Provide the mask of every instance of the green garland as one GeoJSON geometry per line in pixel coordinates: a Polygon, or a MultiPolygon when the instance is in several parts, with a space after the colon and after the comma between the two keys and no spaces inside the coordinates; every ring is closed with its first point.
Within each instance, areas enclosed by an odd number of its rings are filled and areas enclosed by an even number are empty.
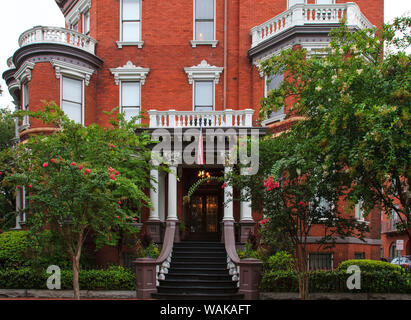
{"type": "Polygon", "coordinates": [[[191,201],[191,197],[200,186],[205,183],[211,181],[223,182],[224,181],[224,177],[209,177],[198,180],[195,184],[194,184],[191,186],[189,190],[187,195],[183,197],[183,201],[185,205],[191,201]]]}

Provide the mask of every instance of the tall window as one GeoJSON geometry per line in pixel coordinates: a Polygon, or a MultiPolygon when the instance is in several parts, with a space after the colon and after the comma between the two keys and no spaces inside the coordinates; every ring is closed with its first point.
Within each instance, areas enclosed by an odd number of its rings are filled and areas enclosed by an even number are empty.
{"type": "Polygon", "coordinates": [[[69,118],[77,123],[83,123],[83,80],[79,80],[67,77],[62,77],[62,109],[69,118]]]}
{"type": "Polygon", "coordinates": [[[398,255],[398,251],[396,249],[396,243],[395,241],[390,245],[389,252],[389,259],[390,261],[397,257],[398,255]]]}
{"type": "Polygon", "coordinates": [[[355,218],[358,220],[363,221],[364,219],[364,213],[362,205],[362,201],[361,201],[355,205],[355,218]]]}
{"type": "Polygon", "coordinates": [[[140,34],[141,22],[141,6],[140,0],[122,0],[121,21],[121,41],[126,42],[138,42],[141,38],[140,34]]]}
{"type": "MultiPolygon", "coordinates": [[[[29,95],[28,84],[26,83],[25,82],[22,86],[22,110],[24,111],[28,111],[29,109],[29,95]]],[[[24,126],[28,126],[29,124],[29,116],[24,116],[22,124],[24,126]]]]}
{"type": "Polygon", "coordinates": [[[215,36],[214,23],[215,25],[214,16],[214,0],[195,0],[195,40],[205,41],[208,40],[214,40],[215,36]]]}
{"type": "MultiPolygon", "coordinates": [[[[266,98],[271,90],[279,88],[280,85],[284,79],[284,74],[276,74],[274,75],[270,75],[265,77],[265,96],[266,98]]],[[[270,113],[269,119],[272,119],[282,117],[284,114],[284,106],[282,107],[278,111],[270,113]]]]}
{"type": "Polygon", "coordinates": [[[212,111],[214,108],[214,82],[212,81],[195,81],[194,94],[194,110],[197,111],[212,111]]]}
{"type": "Polygon", "coordinates": [[[305,4],[305,0],[288,0],[288,8],[290,8],[295,5],[298,4],[305,4]]]}
{"type": "Polygon", "coordinates": [[[126,120],[130,121],[132,117],[139,115],[140,109],[140,82],[133,82],[121,81],[121,112],[123,112],[126,120]]]}
{"type": "Polygon", "coordinates": [[[87,35],[90,33],[90,13],[88,9],[83,15],[83,33],[87,35]]]}

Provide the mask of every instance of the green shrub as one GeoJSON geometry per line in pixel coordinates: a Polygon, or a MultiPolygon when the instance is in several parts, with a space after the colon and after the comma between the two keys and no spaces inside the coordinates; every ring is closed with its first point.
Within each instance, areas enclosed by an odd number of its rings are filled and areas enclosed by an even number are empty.
{"type": "MultiPolygon", "coordinates": [[[[328,292],[339,293],[343,292],[358,293],[411,293],[411,278],[409,274],[386,270],[380,271],[361,271],[361,289],[349,290],[347,286],[347,278],[351,275],[341,270],[336,271],[316,271],[310,273],[309,286],[309,292],[328,292]]],[[[290,271],[277,271],[271,270],[263,274],[262,280],[260,286],[260,291],[273,292],[298,292],[298,278],[296,272],[290,271]]]]}
{"type": "MultiPolygon", "coordinates": [[[[120,266],[114,266],[107,269],[97,270],[80,270],[79,279],[80,290],[135,290],[135,273],[120,266]]],[[[46,283],[51,274],[47,274],[45,270],[41,271],[27,267],[17,269],[8,269],[0,270],[0,289],[47,289],[46,283]]],[[[61,289],[72,290],[72,270],[61,270],[61,289]]]]}
{"type": "Polygon", "coordinates": [[[7,267],[17,267],[30,265],[31,263],[28,256],[29,245],[28,232],[26,231],[8,231],[0,234],[0,267],[6,268],[7,267]]]}
{"type": "Polygon", "coordinates": [[[291,254],[285,251],[279,251],[273,255],[269,257],[263,267],[267,270],[272,270],[276,271],[281,270],[286,271],[290,271],[295,269],[295,263],[294,259],[291,254]]]}
{"type": "Polygon", "coordinates": [[[370,272],[388,271],[397,272],[401,273],[401,267],[390,263],[376,260],[354,259],[350,260],[347,260],[342,262],[336,269],[336,271],[346,271],[349,266],[353,265],[357,265],[360,269],[361,271],[370,272]]]}

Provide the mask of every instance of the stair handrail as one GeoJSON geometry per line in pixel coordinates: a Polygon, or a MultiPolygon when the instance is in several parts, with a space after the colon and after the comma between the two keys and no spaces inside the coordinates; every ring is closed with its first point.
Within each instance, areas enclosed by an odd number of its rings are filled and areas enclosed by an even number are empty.
{"type": "Polygon", "coordinates": [[[155,261],[156,267],[156,286],[160,285],[159,284],[158,280],[164,280],[165,276],[164,275],[168,273],[168,270],[170,266],[173,248],[176,229],[176,221],[167,221],[166,226],[162,249],[159,256],[155,261]]]}

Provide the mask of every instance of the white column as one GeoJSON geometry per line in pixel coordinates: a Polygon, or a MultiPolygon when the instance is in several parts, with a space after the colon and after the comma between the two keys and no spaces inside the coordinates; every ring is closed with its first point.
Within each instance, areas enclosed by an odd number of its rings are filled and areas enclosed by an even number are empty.
{"type": "MultiPolygon", "coordinates": [[[[223,221],[233,221],[234,219],[233,213],[233,209],[232,192],[233,194],[232,186],[227,185],[224,189],[224,205],[225,203],[224,212],[224,216],[223,221]]],[[[226,166],[224,170],[226,175],[232,171],[232,167],[226,166]]]]}
{"type": "Polygon", "coordinates": [[[158,170],[152,169],[154,170],[150,170],[150,175],[153,180],[154,178],[154,182],[152,179],[151,182],[152,187],[150,190],[150,201],[152,202],[153,208],[150,212],[149,219],[149,221],[159,221],[159,182],[159,174],[158,170]]]}
{"type": "Polygon", "coordinates": [[[160,221],[165,221],[165,174],[164,172],[160,172],[159,175],[159,187],[158,191],[159,195],[159,215],[160,221]]]}
{"type": "MultiPolygon", "coordinates": [[[[240,204],[240,218],[241,222],[253,222],[252,213],[251,202],[250,200],[248,201],[241,201],[240,204]]],[[[247,191],[243,189],[242,192],[242,197],[244,197],[246,195],[247,191]]]]}
{"type": "Polygon", "coordinates": [[[177,167],[175,166],[171,166],[168,168],[172,171],[168,174],[168,215],[167,220],[176,221],[178,221],[177,212],[177,167]]]}

